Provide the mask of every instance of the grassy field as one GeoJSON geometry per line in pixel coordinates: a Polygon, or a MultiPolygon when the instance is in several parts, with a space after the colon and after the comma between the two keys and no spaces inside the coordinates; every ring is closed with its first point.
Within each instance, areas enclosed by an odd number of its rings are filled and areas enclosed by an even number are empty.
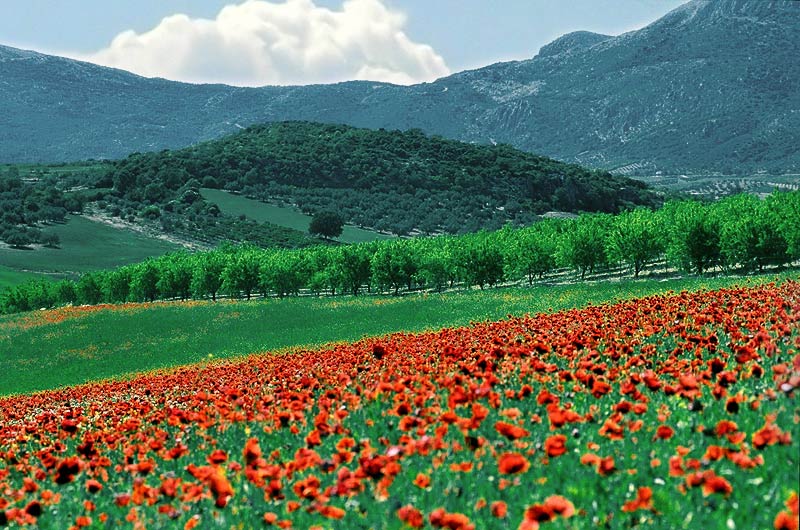
{"type": "Polygon", "coordinates": [[[72,275],[89,270],[106,269],[144,260],[148,257],[159,255],[179,249],[177,245],[90,220],[81,216],[69,216],[67,223],[47,227],[44,232],[58,234],[61,248],[51,249],[22,250],[7,248],[0,248],[0,266],[19,271],[54,273],[65,275],[72,275]]]}
{"type": "Polygon", "coordinates": [[[8,287],[12,287],[30,280],[42,277],[42,276],[38,274],[16,270],[6,267],[0,265],[0,292],[1,292],[8,287]]]}
{"type": "MultiPolygon", "coordinates": [[[[211,189],[202,189],[202,194],[204,198],[217,204],[223,212],[233,215],[244,215],[258,222],[267,222],[301,231],[305,233],[308,229],[311,217],[302,213],[291,207],[282,207],[247,198],[239,195],[234,195],[221,190],[211,189]]],[[[392,236],[350,226],[345,226],[339,241],[346,243],[356,243],[381,239],[390,239],[392,236]]]]}
{"type": "MultiPolygon", "coordinates": [[[[69,308],[0,317],[0,395],[36,391],[154,369],[258,352],[352,340],[399,331],[421,331],[503,318],[507,315],[544,312],[676,290],[714,289],[734,284],[763,283],[777,278],[771,275],[742,278],[647,280],[505,289],[439,294],[424,294],[402,297],[375,297],[299,298],[246,302],[220,302],[162,303],[101,308],[69,308]]],[[[797,272],[782,275],[797,278],[797,272]]]]}

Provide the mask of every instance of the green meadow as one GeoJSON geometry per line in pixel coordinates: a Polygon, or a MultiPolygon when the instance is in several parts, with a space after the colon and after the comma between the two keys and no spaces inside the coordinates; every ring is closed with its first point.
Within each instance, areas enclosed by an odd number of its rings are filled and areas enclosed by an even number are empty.
{"type": "MultiPolygon", "coordinates": [[[[266,222],[307,233],[311,217],[300,212],[292,207],[284,207],[266,203],[215,189],[204,188],[200,191],[205,199],[218,205],[221,211],[234,216],[242,215],[259,222],[266,222]]],[[[393,236],[359,228],[353,226],[345,225],[342,235],[337,239],[344,243],[357,243],[382,239],[389,239],[393,236]]]]}
{"type": "Polygon", "coordinates": [[[31,280],[41,277],[41,275],[34,273],[12,269],[4,266],[0,266],[0,293],[7,287],[12,287],[25,282],[31,280]]]}
{"type": "Polygon", "coordinates": [[[691,278],[593,283],[467,291],[439,294],[417,294],[399,297],[369,296],[356,297],[271,299],[248,302],[171,302],[81,310],[77,308],[37,312],[0,317],[0,395],[30,392],[167,367],[255,353],[321,345],[396,332],[416,332],[503,318],[510,314],[538,313],[680,290],[713,289],[738,284],[756,284],[782,278],[798,278],[796,272],[748,277],[691,278]]]}
{"type": "Polygon", "coordinates": [[[52,225],[44,229],[45,233],[55,233],[60,239],[59,248],[40,248],[23,250],[8,248],[0,248],[0,266],[17,271],[37,272],[67,276],[72,276],[89,270],[108,269],[140,261],[152,256],[156,256],[180,249],[179,245],[94,221],[82,216],[70,215],[66,223],[52,225]]]}

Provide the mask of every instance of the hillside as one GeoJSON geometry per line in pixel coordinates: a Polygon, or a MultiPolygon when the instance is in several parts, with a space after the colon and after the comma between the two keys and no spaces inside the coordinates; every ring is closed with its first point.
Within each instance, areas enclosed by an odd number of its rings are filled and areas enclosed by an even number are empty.
{"type": "Polygon", "coordinates": [[[396,131],[358,129],[353,127],[300,122],[285,122],[254,126],[233,135],[180,150],[146,154],[134,154],[114,164],[107,177],[96,185],[113,188],[115,196],[108,199],[108,208],[145,207],[150,204],[162,204],[159,215],[168,215],[178,204],[197,201],[197,187],[222,188],[265,200],[279,200],[296,204],[307,214],[334,209],[352,224],[405,235],[415,230],[427,233],[443,231],[453,233],[500,227],[507,222],[523,224],[533,221],[536,214],[553,210],[614,212],[633,205],[657,205],[661,199],[640,182],[526,153],[505,145],[484,146],[427,136],[418,130],[396,131]]]}
{"type": "Polygon", "coordinates": [[[117,70],[0,46],[0,115],[4,115],[4,127],[0,128],[0,162],[44,161],[49,162],[87,158],[118,158],[132,152],[181,147],[218,137],[254,123],[289,119],[339,123],[371,128],[412,129],[478,143],[499,142],[566,161],[642,174],[656,171],[700,173],[797,172],[800,168],[800,11],[800,2],[748,0],[693,0],[645,28],[615,37],[582,32],[569,34],[542,48],[533,59],[499,64],[408,87],[370,82],[357,82],[299,87],[240,88],[218,85],[195,85],[145,78],[117,70]]]}

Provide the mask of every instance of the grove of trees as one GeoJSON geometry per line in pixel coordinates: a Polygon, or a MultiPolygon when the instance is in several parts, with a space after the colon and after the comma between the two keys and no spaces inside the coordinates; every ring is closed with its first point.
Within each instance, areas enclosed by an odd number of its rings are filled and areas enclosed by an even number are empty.
{"type": "Polygon", "coordinates": [[[789,264],[800,259],[800,192],[776,193],[764,199],[742,194],[709,205],[693,201],[673,201],[656,211],[640,208],[617,214],[583,214],[574,219],[548,219],[523,228],[507,226],[498,231],[449,236],[388,240],[345,246],[318,246],[301,249],[261,249],[251,245],[224,245],[213,251],[196,253],[178,252],[114,270],[86,273],[77,281],[35,281],[7,290],[0,299],[0,310],[12,312],[69,304],[95,304],[101,302],[150,301],[161,299],[215,299],[221,295],[249,299],[255,296],[293,296],[301,294],[356,295],[365,292],[388,292],[396,294],[415,289],[441,290],[458,286],[484,288],[506,282],[533,282],[559,271],[570,270],[580,279],[597,272],[623,268],[636,278],[655,263],[698,275],[712,270],[760,271],[768,266],[789,264]]]}

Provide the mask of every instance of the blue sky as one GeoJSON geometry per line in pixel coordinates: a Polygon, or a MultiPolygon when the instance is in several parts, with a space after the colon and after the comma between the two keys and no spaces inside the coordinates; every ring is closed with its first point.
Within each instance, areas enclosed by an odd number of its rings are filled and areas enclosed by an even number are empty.
{"type": "MultiPolygon", "coordinates": [[[[0,9],[0,43],[84,59],[149,75],[196,81],[223,81],[238,84],[279,84],[338,81],[348,78],[369,78],[400,82],[414,82],[503,60],[533,57],[540,47],[565,33],[576,30],[587,30],[614,35],[644,26],[681,4],[686,0],[351,0],[351,9],[344,11],[342,0],[297,0],[293,14],[266,9],[254,16],[271,21],[280,19],[267,42],[243,42],[215,57],[221,42],[230,43],[230,33],[192,22],[196,19],[215,20],[222,7],[242,2],[233,0],[3,0],[0,9]],[[313,20],[318,15],[323,24],[305,27],[299,50],[287,51],[286,47],[295,42],[293,16],[313,20]],[[350,15],[338,17],[328,35],[318,29],[329,26],[323,9],[350,15]],[[181,56],[164,60],[164,50],[180,49],[186,48],[181,56]],[[189,18],[162,25],[163,18],[179,13],[189,18]],[[386,34],[363,37],[355,33],[372,33],[372,27],[384,28],[386,34]],[[276,53],[264,60],[257,55],[265,46],[276,53]],[[334,41],[339,48],[328,53],[314,40],[325,41],[326,51],[334,41]],[[129,30],[127,37],[110,46],[115,37],[129,30]],[[292,61],[304,63],[302,68],[292,66],[292,61]],[[400,42],[395,36],[399,30],[404,35],[400,42]],[[202,63],[204,56],[210,60],[208,66],[202,63]],[[331,64],[341,60],[341,68],[331,64]],[[198,50],[193,58],[190,50],[198,50]]],[[[231,20],[251,20],[256,10],[229,12],[231,20]]],[[[249,0],[266,6],[268,0],[249,0]]],[[[274,6],[286,0],[269,0],[274,6]]]]}

